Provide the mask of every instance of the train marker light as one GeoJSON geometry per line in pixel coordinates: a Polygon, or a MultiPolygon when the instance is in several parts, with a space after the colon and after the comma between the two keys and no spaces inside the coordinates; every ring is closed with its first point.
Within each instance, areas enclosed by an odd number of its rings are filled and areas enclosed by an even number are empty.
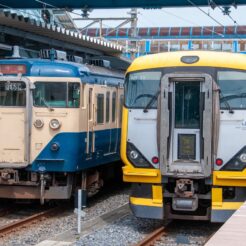
{"type": "Polygon", "coordinates": [[[152,158],[152,163],[157,164],[159,163],[159,158],[155,156],[152,158]]]}
{"type": "Polygon", "coordinates": [[[217,166],[221,166],[223,164],[223,160],[219,158],[217,159],[216,160],[216,164],[217,166]]]}

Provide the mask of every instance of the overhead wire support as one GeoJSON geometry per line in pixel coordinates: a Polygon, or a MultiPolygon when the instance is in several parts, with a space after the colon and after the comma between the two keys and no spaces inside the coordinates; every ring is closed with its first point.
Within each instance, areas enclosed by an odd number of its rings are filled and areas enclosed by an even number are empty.
{"type": "Polygon", "coordinates": [[[205,12],[207,11],[205,11],[201,8],[195,4],[195,3],[190,0],[185,0],[188,2],[193,6],[200,10],[200,11],[206,15],[218,24],[223,27],[225,26],[213,17],[207,13],[205,12]]]}

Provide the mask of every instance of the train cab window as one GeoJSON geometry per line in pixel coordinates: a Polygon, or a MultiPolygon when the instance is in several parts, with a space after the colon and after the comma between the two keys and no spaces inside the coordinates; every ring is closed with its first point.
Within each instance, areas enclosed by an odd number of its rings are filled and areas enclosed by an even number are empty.
{"type": "Polygon", "coordinates": [[[80,103],[80,83],[68,83],[68,107],[76,108],[79,107],[80,103]]]}
{"type": "Polygon", "coordinates": [[[113,92],[112,97],[112,122],[115,122],[116,116],[116,92],[113,92]]]}
{"type": "Polygon", "coordinates": [[[26,104],[26,85],[24,82],[18,81],[3,81],[5,82],[0,82],[0,106],[22,107],[24,107],[26,104]]]}
{"type": "Polygon", "coordinates": [[[108,123],[110,119],[110,92],[107,92],[106,95],[106,122],[108,123]]]}
{"type": "MultiPolygon", "coordinates": [[[[160,85],[161,73],[160,71],[150,71],[146,72],[138,72],[129,74],[126,80],[126,92],[125,94],[127,95],[125,103],[127,107],[132,108],[145,108],[148,103],[154,98],[156,94],[159,90],[160,85]]],[[[151,108],[157,108],[157,100],[155,100],[150,107],[151,108]]]]}
{"type": "Polygon", "coordinates": [[[104,122],[104,94],[98,94],[97,97],[97,124],[103,124],[104,122]]]}
{"type": "Polygon", "coordinates": [[[79,107],[80,101],[80,84],[78,83],[55,82],[54,82],[36,82],[35,85],[35,89],[33,94],[34,106],[41,107],[49,107],[64,108],[68,107],[75,108],[79,107]]]}
{"type": "Polygon", "coordinates": [[[246,109],[246,72],[236,71],[219,71],[218,74],[218,83],[220,90],[220,105],[221,109],[246,109]]]}

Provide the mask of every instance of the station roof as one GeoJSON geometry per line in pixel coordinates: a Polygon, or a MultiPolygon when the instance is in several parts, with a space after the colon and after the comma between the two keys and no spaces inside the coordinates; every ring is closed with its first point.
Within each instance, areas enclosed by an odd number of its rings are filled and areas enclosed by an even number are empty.
{"type": "MultiPolygon", "coordinates": [[[[54,8],[66,8],[79,9],[86,8],[90,9],[103,8],[147,8],[170,7],[184,7],[191,6],[190,2],[186,0],[143,0],[116,0],[118,1],[112,0],[79,0],[37,0],[39,1],[31,0],[20,1],[14,0],[1,0],[1,4],[6,5],[12,8],[43,8],[44,6],[54,8]]],[[[216,0],[216,4],[225,6],[226,5],[241,5],[246,4],[246,0],[216,0]]],[[[208,0],[193,0],[192,2],[196,5],[201,6],[208,6],[208,0]]]]}
{"type": "MultiPolygon", "coordinates": [[[[146,38],[150,39],[176,39],[205,38],[203,39],[210,38],[219,38],[217,39],[226,38],[241,38],[246,37],[246,26],[205,26],[201,27],[197,26],[198,27],[145,27],[137,28],[137,37],[142,39],[146,38]]],[[[109,39],[135,39],[131,37],[132,28],[120,28],[117,30],[110,28],[105,28],[101,31],[103,36],[109,39]]],[[[87,35],[94,37],[99,36],[99,28],[89,28],[82,31],[82,34],[87,35]]]]}
{"type": "Polygon", "coordinates": [[[49,24],[20,15],[16,13],[12,13],[6,10],[0,10],[0,25],[3,26],[14,28],[30,33],[48,37],[61,41],[76,45],[81,46],[88,48],[88,52],[93,50],[98,51],[98,55],[102,53],[106,55],[108,54],[112,55],[113,54],[117,55],[122,53],[123,47],[112,42],[106,41],[80,34],[78,32],[74,32],[54,25],[49,24]]]}

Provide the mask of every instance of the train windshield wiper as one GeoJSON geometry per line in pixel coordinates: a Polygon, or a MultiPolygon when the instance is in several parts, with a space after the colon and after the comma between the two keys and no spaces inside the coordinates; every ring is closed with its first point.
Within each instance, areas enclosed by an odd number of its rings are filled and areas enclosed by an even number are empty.
{"type": "Polygon", "coordinates": [[[48,103],[44,98],[41,98],[41,102],[42,100],[44,104],[50,111],[54,111],[54,110],[48,103]]]}
{"type": "Polygon", "coordinates": [[[220,99],[220,102],[223,102],[227,107],[229,111],[229,113],[233,113],[234,112],[231,108],[231,107],[228,101],[233,99],[240,98],[244,98],[246,97],[246,93],[242,93],[238,94],[234,94],[226,96],[222,96],[220,99]]]}
{"type": "Polygon", "coordinates": [[[220,98],[222,102],[225,101],[226,101],[237,98],[242,98],[246,97],[246,93],[242,93],[238,94],[234,94],[226,96],[223,96],[220,98]]]}
{"type": "Polygon", "coordinates": [[[156,93],[150,100],[147,104],[146,106],[143,110],[144,113],[147,113],[149,108],[150,108],[157,99],[159,95],[160,91],[159,89],[156,93]]]}

